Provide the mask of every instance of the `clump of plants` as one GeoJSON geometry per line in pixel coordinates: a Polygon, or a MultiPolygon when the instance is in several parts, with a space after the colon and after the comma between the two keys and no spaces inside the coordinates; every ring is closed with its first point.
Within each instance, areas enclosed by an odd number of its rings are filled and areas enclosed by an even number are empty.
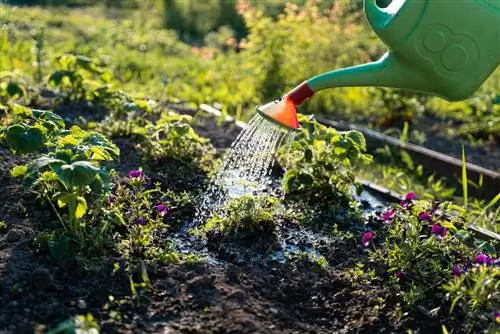
{"type": "Polygon", "coordinates": [[[89,94],[89,92],[110,81],[111,77],[109,71],[105,70],[97,61],[91,58],[80,55],[64,54],[56,58],[59,68],[52,73],[48,79],[48,83],[55,89],[58,97],[64,101],[82,101],[94,97],[89,94]]]}
{"type": "Polygon", "coordinates": [[[208,238],[221,241],[236,242],[245,241],[251,243],[263,243],[268,245],[274,241],[276,236],[275,231],[277,225],[284,214],[284,210],[278,198],[267,196],[262,196],[256,197],[248,195],[243,197],[230,200],[221,210],[213,215],[205,224],[202,229],[206,233],[208,238]]]}
{"type": "Polygon", "coordinates": [[[175,245],[168,240],[169,233],[171,225],[177,225],[181,219],[182,208],[191,202],[192,198],[189,194],[169,191],[162,191],[158,183],[154,183],[139,169],[130,171],[128,178],[119,181],[113,188],[111,193],[107,198],[107,206],[103,209],[104,220],[113,225],[115,250],[118,255],[117,261],[114,265],[114,273],[123,272],[128,276],[132,297],[139,302],[144,300],[148,291],[151,287],[147,273],[147,266],[162,265],[170,263],[199,262],[199,258],[189,255],[181,254],[176,250],[175,245]]]}
{"type": "Polygon", "coordinates": [[[24,186],[32,190],[41,201],[50,205],[58,219],[64,231],[81,241],[84,234],[85,223],[82,219],[89,209],[88,200],[92,200],[97,198],[109,189],[109,163],[119,155],[119,149],[105,137],[99,133],[83,130],[76,126],[66,129],[64,121],[57,115],[49,111],[30,109],[19,106],[14,106],[9,114],[10,123],[0,129],[0,142],[16,154],[38,153],[37,157],[33,159],[24,165],[13,167],[12,176],[24,178],[24,186]]]}
{"type": "Polygon", "coordinates": [[[370,250],[369,257],[375,263],[383,264],[383,269],[389,276],[389,281],[400,289],[404,300],[411,307],[423,307],[430,312],[434,308],[439,311],[443,301],[447,299],[451,302],[450,309],[454,310],[455,305],[460,305],[469,321],[467,326],[475,326],[472,314],[479,312],[491,313],[493,309],[498,309],[498,268],[494,268],[496,252],[494,245],[475,239],[467,230],[467,226],[463,217],[463,209],[449,202],[416,201],[414,193],[409,193],[403,198],[400,206],[383,212],[381,216],[368,224],[361,237],[361,244],[370,250]]]}
{"type": "Polygon", "coordinates": [[[181,115],[172,111],[161,113],[161,117],[155,123],[147,127],[150,134],[150,140],[146,147],[146,151],[151,158],[158,160],[171,159],[207,170],[211,167],[215,152],[209,140],[198,135],[190,125],[192,117],[188,115],[181,115]]]}
{"type": "Polygon", "coordinates": [[[366,143],[363,135],[356,131],[339,132],[332,128],[328,128],[305,116],[299,114],[299,121],[302,127],[301,131],[295,135],[289,151],[287,146],[282,147],[279,158],[280,163],[286,170],[283,180],[285,193],[289,199],[298,199],[305,202],[308,206],[307,211],[311,212],[311,220],[332,221],[342,221],[346,222],[359,221],[359,217],[357,209],[358,203],[352,199],[353,190],[361,191],[361,186],[356,182],[353,170],[358,164],[370,162],[372,157],[366,154],[366,143]],[[316,219],[318,214],[322,215],[321,219],[316,219]]]}
{"type": "Polygon", "coordinates": [[[366,163],[371,161],[371,157],[366,154],[366,142],[363,135],[357,131],[339,132],[332,128],[326,127],[307,117],[300,115],[299,120],[302,126],[301,132],[296,134],[288,155],[287,148],[284,147],[280,159],[281,165],[285,166],[284,185],[285,192],[289,194],[299,194],[306,197],[312,202],[324,201],[322,202],[336,201],[342,197],[349,197],[353,186],[359,187],[356,183],[353,168],[360,163],[366,163]]]}

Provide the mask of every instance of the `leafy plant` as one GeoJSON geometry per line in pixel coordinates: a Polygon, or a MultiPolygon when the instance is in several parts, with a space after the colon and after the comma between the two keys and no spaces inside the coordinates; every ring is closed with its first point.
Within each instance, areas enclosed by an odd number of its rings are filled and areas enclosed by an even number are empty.
{"type": "Polygon", "coordinates": [[[5,127],[0,130],[0,136],[10,149],[19,153],[25,153],[37,151],[44,147],[48,152],[33,160],[24,166],[18,166],[12,170],[12,175],[17,177],[24,176],[24,187],[36,190],[39,196],[49,202],[65,230],[75,235],[81,235],[81,229],[80,220],[87,211],[88,205],[85,196],[92,193],[97,194],[109,189],[109,179],[108,170],[105,163],[113,160],[119,153],[118,148],[101,134],[94,132],[87,132],[75,126],[68,130],[64,129],[65,125],[63,120],[52,112],[26,108],[18,106],[13,108],[13,121],[17,123],[5,127]],[[68,207],[68,222],[59,214],[54,203],[60,208],[68,207]]]}
{"type": "Polygon", "coordinates": [[[23,99],[27,102],[29,98],[28,95],[27,86],[25,81],[19,73],[5,71],[0,73],[0,103],[6,103],[11,101],[23,99]]]}
{"type": "Polygon", "coordinates": [[[0,127],[0,138],[9,149],[16,153],[29,153],[38,151],[45,147],[47,143],[54,139],[61,134],[65,125],[63,120],[57,115],[50,111],[31,109],[18,105],[13,105],[11,117],[11,126],[0,127]]]}
{"type": "Polygon", "coordinates": [[[97,88],[102,83],[106,83],[111,79],[109,73],[101,68],[97,62],[89,57],[78,55],[64,54],[66,55],[59,56],[57,60],[60,68],[50,75],[48,80],[49,84],[58,89],[58,92],[63,99],[66,100],[80,101],[86,99],[89,89],[93,87],[97,88]]]}
{"type": "Polygon", "coordinates": [[[286,193],[303,195],[311,202],[321,202],[335,201],[342,197],[349,196],[352,187],[356,185],[353,170],[357,164],[371,161],[371,157],[365,154],[366,148],[366,143],[362,134],[356,131],[338,132],[332,128],[328,128],[300,114],[299,121],[302,126],[301,132],[295,135],[295,139],[291,145],[289,155],[285,147],[281,152],[280,161],[287,169],[284,176],[284,188],[286,193]]]}
{"type": "MultiPolygon", "coordinates": [[[[370,255],[372,259],[387,264],[389,273],[395,274],[395,279],[401,286],[406,287],[408,303],[414,304],[425,300],[429,295],[439,292],[440,286],[447,281],[451,274],[454,263],[463,261],[471,255],[471,251],[463,244],[462,235],[466,233],[463,218],[450,216],[451,211],[455,214],[463,212],[461,208],[448,202],[431,204],[425,201],[414,201],[412,194],[406,196],[402,203],[402,208],[389,210],[385,212],[379,225],[374,232],[365,232],[374,234],[374,239],[383,242],[379,247],[375,247],[370,255]]],[[[363,241],[366,245],[372,242],[364,237],[363,241]]]]}
{"type": "Polygon", "coordinates": [[[199,136],[189,124],[192,120],[191,116],[185,115],[181,115],[172,111],[161,113],[161,118],[154,124],[148,125],[148,130],[151,134],[150,140],[147,145],[146,150],[149,156],[157,160],[166,159],[172,159],[208,170],[212,165],[215,151],[210,143],[208,139],[199,136]]]}

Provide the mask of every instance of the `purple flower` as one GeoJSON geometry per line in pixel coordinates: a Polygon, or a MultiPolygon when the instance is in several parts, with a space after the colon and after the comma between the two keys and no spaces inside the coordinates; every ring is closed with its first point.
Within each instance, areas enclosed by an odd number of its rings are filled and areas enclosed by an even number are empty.
{"type": "Polygon", "coordinates": [[[497,323],[500,323],[500,311],[499,311],[495,309],[492,312],[493,317],[497,323]]]}
{"type": "Polygon", "coordinates": [[[447,231],[447,229],[443,227],[438,224],[434,224],[433,226],[432,224],[431,232],[437,236],[440,239],[446,235],[447,231]]]}
{"type": "Polygon", "coordinates": [[[436,211],[437,211],[439,207],[442,202],[441,200],[437,200],[433,202],[431,210],[432,213],[436,213],[436,211]]]}
{"type": "Polygon", "coordinates": [[[419,212],[418,219],[419,221],[424,222],[430,223],[432,222],[432,218],[429,214],[428,212],[424,211],[420,213],[419,212]]]}
{"type": "Polygon", "coordinates": [[[142,171],[140,170],[131,170],[129,173],[129,177],[132,178],[141,178],[142,174],[142,171]]]}
{"type": "Polygon", "coordinates": [[[373,237],[373,232],[369,231],[365,231],[362,236],[361,243],[366,247],[368,246],[370,242],[373,237]]]}
{"type": "Polygon", "coordinates": [[[169,212],[168,207],[164,204],[157,204],[155,208],[157,212],[160,216],[163,216],[169,212]]]}
{"type": "Polygon", "coordinates": [[[396,272],[395,271],[395,276],[399,279],[401,279],[405,277],[405,272],[401,270],[400,270],[396,272]]]}
{"type": "Polygon", "coordinates": [[[459,265],[454,265],[452,269],[452,275],[456,277],[459,277],[462,273],[463,272],[459,265]]]}
{"type": "Polygon", "coordinates": [[[402,239],[405,240],[406,238],[407,231],[405,227],[402,232],[402,239]]]}
{"type": "Polygon", "coordinates": [[[480,264],[478,265],[483,265],[483,264],[487,266],[491,265],[493,262],[493,258],[486,255],[487,254],[479,253],[475,258],[475,263],[480,264]]]}
{"type": "Polygon", "coordinates": [[[407,208],[408,204],[409,206],[415,198],[415,196],[414,192],[409,192],[411,193],[407,193],[403,199],[401,201],[401,205],[403,208],[407,208]]]}
{"type": "Polygon", "coordinates": [[[134,221],[135,224],[138,225],[142,226],[146,224],[146,220],[142,217],[137,217],[134,221]]]}
{"type": "Polygon", "coordinates": [[[115,197],[113,196],[109,196],[108,195],[107,200],[108,205],[112,205],[115,201],[115,197]]]}
{"type": "Polygon", "coordinates": [[[393,216],[394,216],[396,212],[394,210],[390,210],[383,213],[383,220],[384,224],[388,225],[392,222],[393,216]]]}

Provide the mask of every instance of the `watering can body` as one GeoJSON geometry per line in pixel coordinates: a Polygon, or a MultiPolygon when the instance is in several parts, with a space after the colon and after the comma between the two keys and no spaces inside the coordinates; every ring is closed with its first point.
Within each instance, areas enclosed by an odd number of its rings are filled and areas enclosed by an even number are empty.
{"type": "Polygon", "coordinates": [[[500,0],[364,0],[364,9],[368,21],[375,32],[388,48],[388,52],[378,61],[323,73],[307,80],[295,88],[278,101],[257,108],[257,112],[290,129],[299,129],[295,107],[317,92],[323,89],[337,87],[372,86],[408,89],[427,93],[441,97],[449,101],[463,100],[471,96],[497,67],[500,62],[500,0]],[[282,122],[283,119],[292,121],[282,122]]]}
{"type": "Polygon", "coordinates": [[[381,59],[375,62],[329,72],[321,74],[308,80],[289,93],[298,104],[319,90],[334,87],[363,86],[375,86],[407,89],[429,93],[451,101],[463,100],[471,96],[497,67],[500,62],[500,1],[494,0],[365,0],[364,7],[367,19],[375,32],[386,45],[389,50],[381,59]]]}

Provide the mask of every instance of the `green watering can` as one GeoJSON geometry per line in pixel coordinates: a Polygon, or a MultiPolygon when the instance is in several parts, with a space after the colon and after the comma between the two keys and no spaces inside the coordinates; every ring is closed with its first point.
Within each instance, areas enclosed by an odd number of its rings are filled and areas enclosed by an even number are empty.
{"type": "Polygon", "coordinates": [[[299,129],[295,107],[320,90],[336,87],[373,86],[400,88],[424,92],[452,101],[462,100],[471,96],[497,67],[500,62],[500,0],[364,0],[364,10],[368,21],[375,32],[390,50],[377,61],[370,63],[324,73],[307,80],[292,90],[281,99],[257,108],[257,112],[266,118],[290,129],[299,129]]]}

